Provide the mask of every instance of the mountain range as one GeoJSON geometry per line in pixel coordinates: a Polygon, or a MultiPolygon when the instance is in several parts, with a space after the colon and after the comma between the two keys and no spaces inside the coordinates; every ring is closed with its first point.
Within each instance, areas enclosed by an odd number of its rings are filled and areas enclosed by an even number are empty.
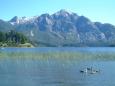
{"type": "Polygon", "coordinates": [[[67,46],[74,46],[78,47],[93,46],[114,46],[115,44],[115,26],[111,24],[107,23],[101,24],[103,23],[97,22],[92,22],[91,20],[84,16],[80,16],[75,13],[71,12],[67,12],[67,11],[62,9],[62,10],[59,11],[51,15],[46,13],[39,16],[35,16],[30,18],[24,17],[19,18],[19,17],[16,16],[12,18],[12,19],[8,21],[0,20],[0,31],[5,32],[7,32],[11,30],[14,30],[18,32],[22,33],[29,38],[29,39],[33,45],[37,47],[40,46],[52,46],[56,47],[67,46]]]}

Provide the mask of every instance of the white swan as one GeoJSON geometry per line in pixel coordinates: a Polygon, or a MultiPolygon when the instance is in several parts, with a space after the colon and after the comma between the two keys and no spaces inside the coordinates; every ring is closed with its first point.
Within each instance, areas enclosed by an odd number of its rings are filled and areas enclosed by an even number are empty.
{"type": "Polygon", "coordinates": [[[91,68],[88,67],[83,70],[80,70],[81,73],[85,73],[94,74],[99,72],[99,70],[94,70],[91,66],[91,68]]]}

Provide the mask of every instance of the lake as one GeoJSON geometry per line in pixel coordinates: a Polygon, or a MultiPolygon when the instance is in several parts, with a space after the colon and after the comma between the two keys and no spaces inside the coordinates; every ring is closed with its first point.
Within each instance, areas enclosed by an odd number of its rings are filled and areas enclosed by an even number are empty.
{"type": "Polygon", "coordinates": [[[109,48],[111,47],[105,48],[106,47],[100,48],[101,47],[95,48],[71,48],[67,47],[69,48],[10,48],[0,49],[0,86],[115,86],[115,59],[114,61],[115,53],[115,48],[109,48]],[[100,70],[100,71],[94,74],[86,73],[81,73],[80,70],[83,70],[88,67],[91,67],[96,70],[100,70]],[[47,57],[47,59],[42,59],[40,58],[44,58],[47,57]],[[38,59],[34,59],[34,57],[36,58],[38,59]],[[50,54],[46,54],[49,53],[50,51],[50,54]],[[59,53],[54,53],[57,52],[59,53]],[[73,54],[71,53],[74,52],[73,54]],[[57,55],[60,54],[62,55],[57,55]],[[13,58],[16,57],[15,59],[13,58]],[[85,56],[85,60],[84,58],[85,56]]]}

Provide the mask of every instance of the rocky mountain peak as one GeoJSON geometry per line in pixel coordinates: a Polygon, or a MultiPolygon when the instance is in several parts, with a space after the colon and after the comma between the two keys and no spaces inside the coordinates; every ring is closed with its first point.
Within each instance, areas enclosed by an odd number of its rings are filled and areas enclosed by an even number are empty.
{"type": "Polygon", "coordinates": [[[26,17],[22,17],[20,18],[16,16],[9,21],[14,27],[15,25],[16,31],[21,32],[31,39],[33,41],[34,41],[39,44],[40,43],[51,45],[59,46],[68,45],[72,45],[79,46],[78,44],[85,46],[91,46],[96,45],[97,47],[97,43],[99,45],[103,45],[104,42],[108,43],[112,41],[115,42],[115,26],[114,26],[110,24],[103,24],[99,22],[92,22],[91,20],[84,16],[80,16],[75,13],[72,13],[67,11],[63,9],[51,15],[47,14],[43,14],[39,16],[35,17],[28,18],[26,17]]]}
{"type": "Polygon", "coordinates": [[[61,9],[61,10],[55,13],[54,15],[56,16],[60,16],[67,17],[71,15],[72,14],[64,9],[61,9]]]}
{"type": "Polygon", "coordinates": [[[9,22],[12,24],[19,23],[19,19],[18,16],[14,16],[9,22]]]}

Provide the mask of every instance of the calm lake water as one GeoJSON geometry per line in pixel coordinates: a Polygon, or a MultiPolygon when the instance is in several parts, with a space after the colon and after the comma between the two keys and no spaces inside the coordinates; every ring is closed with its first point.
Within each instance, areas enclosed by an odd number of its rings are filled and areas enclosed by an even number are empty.
{"type": "Polygon", "coordinates": [[[39,47],[41,48],[6,48],[2,49],[1,47],[0,51],[14,52],[47,52],[52,51],[50,52],[61,51],[75,51],[88,52],[115,52],[115,48],[111,47],[76,47],[78,48],[74,47],[61,47],[63,48],[59,47],[58,48],[56,47],[47,47],[49,48],[43,47],[39,47]]]}
{"type": "MultiPolygon", "coordinates": [[[[82,61],[78,61],[74,60],[69,62],[58,60],[51,59],[49,60],[33,60],[28,59],[24,60],[18,59],[19,60],[5,59],[1,59],[0,62],[0,86],[115,86],[115,61],[106,61],[102,60],[98,61],[86,61],[88,60],[82,61]],[[85,73],[80,73],[80,69],[81,70],[87,67],[92,67],[97,70],[99,70],[101,71],[95,74],[85,73]]],[[[115,53],[115,48],[34,48],[30,49],[24,48],[18,49],[20,48],[4,48],[6,49],[1,49],[0,51],[9,52],[44,52],[53,51],[51,52],[58,51],[62,51],[60,52],[67,51],[74,51],[79,52],[77,51],[84,52],[111,52],[115,53]]]]}

